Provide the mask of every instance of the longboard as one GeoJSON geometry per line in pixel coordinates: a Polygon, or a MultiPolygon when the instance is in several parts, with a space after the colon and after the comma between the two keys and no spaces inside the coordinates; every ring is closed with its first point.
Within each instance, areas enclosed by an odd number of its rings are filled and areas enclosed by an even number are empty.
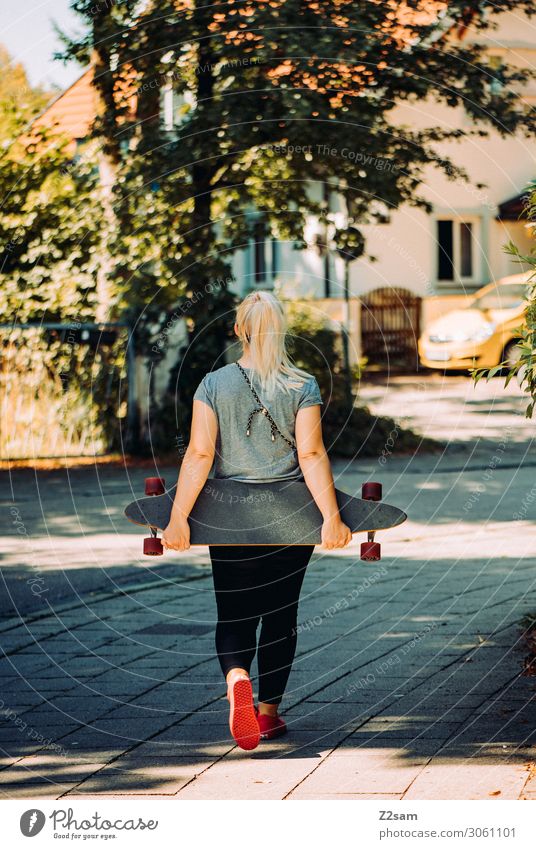
{"type": "MultiPolygon", "coordinates": [[[[197,499],[189,517],[190,545],[317,545],[321,543],[322,516],[306,484],[298,481],[284,481],[256,484],[224,479],[208,479],[197,499]]],[[[399,525],[407,519],[406,514],[397,507],[378,501],[359,499],[336,489],[337,500],[342,520],[353,532],[369,532],[369,542],[373,542],[373,532],[399,525]]],[[[125,510],[126,517],[135,524],[148,526],[155,535],[156,529],[163,530],[168,525],[176,489],[176,485],[160,495],[151,495],[130,503],[125,510]]],[[[380,484],[370,484],[377,487],[381,493],[380,484]]]]}

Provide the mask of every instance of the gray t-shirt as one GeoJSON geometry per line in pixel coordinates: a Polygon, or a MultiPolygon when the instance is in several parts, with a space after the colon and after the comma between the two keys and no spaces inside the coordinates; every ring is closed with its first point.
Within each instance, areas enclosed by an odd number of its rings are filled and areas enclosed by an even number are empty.
{"type": "MultiPolygon", "coordinates": [[[[264,415],[258,413],[253,417],[249,438],[246,434],[249,415],[258,405],[244,377],[234,362],[209,373],[203,379],[195,392],[194,399],[204,402],[215,412],[219,424],[213,473],[215,478],[227,478],[255,483],[282,480],[303,480],[296,451],[276,432],[272,442],[270,423],[264,415]]],[[[277,386],[273,398],[264,397],[254,370],[244,368],[256,391],[280,430],[291,442],[295,443],[295,420],[298,409],[323,403],[317,381],[312,375],[298,388],[285,391],[277,386]]]]}

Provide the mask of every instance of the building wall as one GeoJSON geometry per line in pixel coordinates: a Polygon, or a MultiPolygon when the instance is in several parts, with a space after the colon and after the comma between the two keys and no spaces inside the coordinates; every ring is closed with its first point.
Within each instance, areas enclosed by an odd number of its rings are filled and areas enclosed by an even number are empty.
{"type": "MultiPolygon", "coordinates": [[[[534,177],[534,141],[521,132],[503,137],[496,131],[490,130],[487,138],[469,137],[460,142],[445,143],[436,146],[440,157],[448,157],[467,171],[471,181],[451,180],[437,169],[431,167],[426,170],[421,195],[433,205],[432,215],[406,207],[393,214],[391,224],[371,229],[368,247],[371,253],[379,257],[379,262],[370,267],[364,262],[352,265],[352,289],[357,294],[380,285],[401,285],[423,296],[437,296],[471,292],[492,280],[521,271],[520,265],[505,254],[503,247],[511,239],[523,251],[527,251],[531,242],[530,233],[521,222],[496,221],[499,204],[523,192],[534,177]],[[437,217],[471,221],[475,227],[473,277],[449,282],[437,280],[437,217]]],[[[505,64],[523,68],[536,66],[536,35],[533,26],[524,14],[512,12],[497,17],[498,28],[488,33],[468,32],[464,38],[481,42],[505,64]]],[[[393,113],[393,120],[419,128],[430,126],[471,129],[472,121],[463,108],[452,109],[431,100],[416,101],[398,106],[393,113]]],[[[531,81],[521,93],[525,101],[536,105],[536,81],[531,81]]]]}

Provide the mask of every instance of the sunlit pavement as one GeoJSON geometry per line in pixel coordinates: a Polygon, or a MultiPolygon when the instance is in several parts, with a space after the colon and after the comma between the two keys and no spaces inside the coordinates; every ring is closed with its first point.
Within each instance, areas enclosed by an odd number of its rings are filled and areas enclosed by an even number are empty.
{"type": "MultiPolygon", "coordinates": [[[[504,390],[501,379],[474,386],[462,377],[381,378],[362,387],[361,398],[376,413],[390,416],[448,444],[435,453],[397,456],[398,428],[377,458],[335,463],[339,486],[358,495],[362,480],[382,480],[385,500],[408,511],[407,523],[379,535],[384,557],[377,565],[358,560],[359,537],[345,550],[328,554],[317,548],[304,585],[299,621],[298,652],[284,705],[289,734],[248,754],[234,747],[227,728],[227,704],[213,645],[215,610],[207,549],[197,547],[182,555],[151,560],[141,557],[143,530],[127,524],[122,515],[124,504],[142,492],[145,470],[111,468],[2,473],[3,543],[0,685],[0,792],[4,798],[125,797],[272,799],[441,799],[536,798],[535,693],[533,679],[523,674],[526,650],[521,619],[536,610],[536,457],[531,439],[535,424],[523,419],[523,400],[515,384],[504,390]]],[[[157,469],[171,481],[175,470],[157,469]]]]}

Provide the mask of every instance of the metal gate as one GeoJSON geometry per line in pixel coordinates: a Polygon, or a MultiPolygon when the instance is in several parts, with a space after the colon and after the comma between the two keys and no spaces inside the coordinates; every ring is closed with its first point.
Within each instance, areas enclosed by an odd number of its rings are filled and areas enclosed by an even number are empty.
{"type": "Polygon", "coordinates": [[[361,321],[362,352],[369,364],[417,370],[418,364],[417,343],[420,333],[421,298],[403,288],[390,287],[373,290],[362,298],[361,321]]]}

